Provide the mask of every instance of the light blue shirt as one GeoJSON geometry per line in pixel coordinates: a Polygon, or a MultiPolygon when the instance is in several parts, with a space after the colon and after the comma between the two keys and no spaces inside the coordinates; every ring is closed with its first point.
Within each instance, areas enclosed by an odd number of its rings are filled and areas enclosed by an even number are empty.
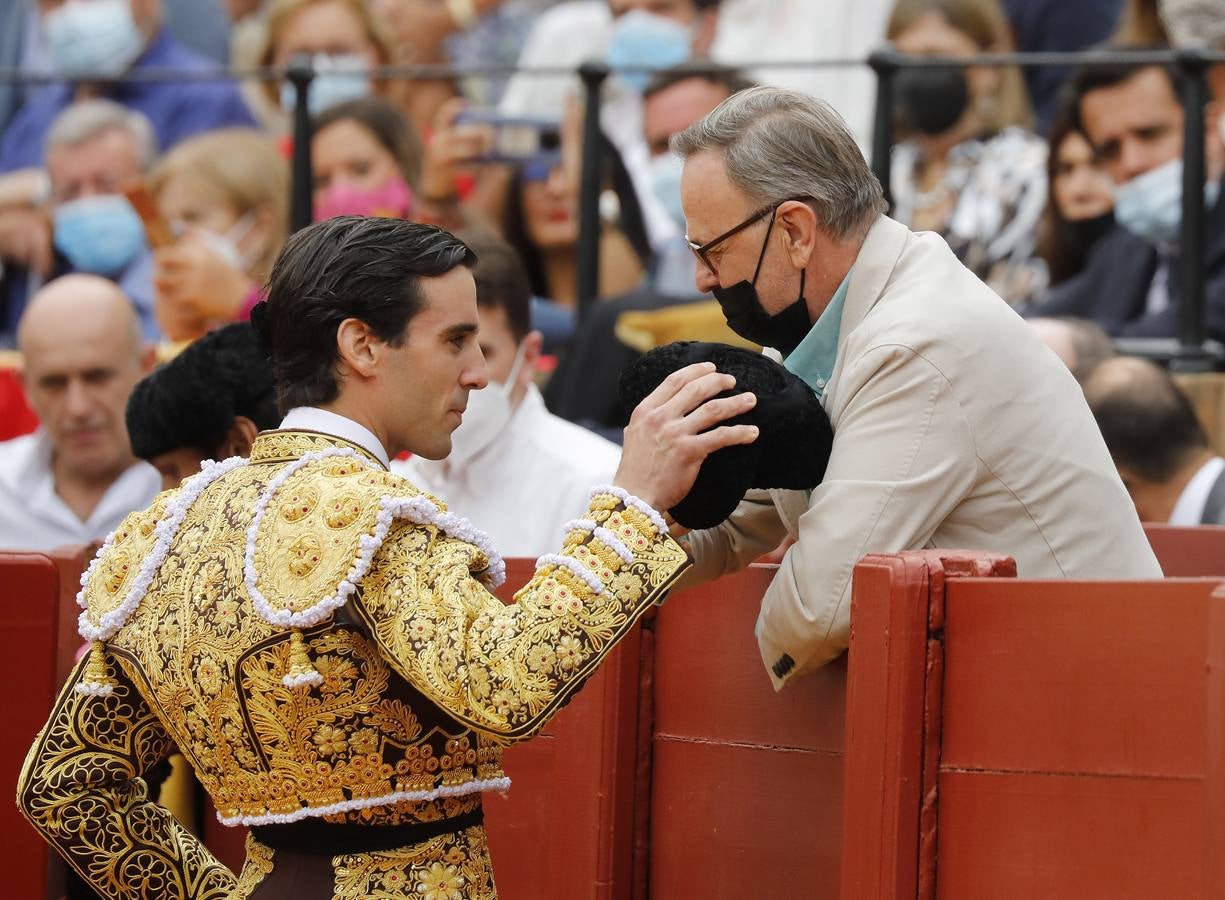
{"type": "Polygon", "coordinates": [[[831,377],[836,363],[842,313],[849,283],[849,271],[835,292],[830,302],[817,321],[797,347],[784,359],[784,367],[803,380],[821,397],[831,377]]]}

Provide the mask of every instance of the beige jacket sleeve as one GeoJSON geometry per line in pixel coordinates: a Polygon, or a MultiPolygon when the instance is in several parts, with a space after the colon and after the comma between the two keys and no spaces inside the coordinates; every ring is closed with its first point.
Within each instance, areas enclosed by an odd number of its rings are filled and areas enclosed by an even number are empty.
{"type": "Polygon", "coordinates": [[[713,529],[692,532],[683,539],[689,546],[693,559],[693,565],[680,579],[676,589],[681,590],[741,570],[763,555],[777,548],[787,534],[787,530],[777,511],[770,493],[764,490],[750,490],[727,521],[713,529]]]}
{"type": "Polygon", "coordinates": [[[799,522],[798,542],[789,549],[764,598],[755,629],[760,650],[777,690],[792,675],[828,663],[847,647],[849,638],[851,577],[854,566],[865,554],[897,552],[926,546],[943,520],[970,492],[977,479],[979,462],[971,429],[945,375],[910,347],[883,343],[858,354],[843,373],[838,392],[835,442],[826,475],[799,522]]]}

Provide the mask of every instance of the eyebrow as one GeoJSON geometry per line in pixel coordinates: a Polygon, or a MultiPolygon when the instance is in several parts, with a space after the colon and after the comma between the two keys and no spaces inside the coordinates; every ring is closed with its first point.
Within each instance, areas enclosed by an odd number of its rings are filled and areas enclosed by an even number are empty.
{"type": "Polygon", "coordinates": [[[475,323],[462,323],[450,326],[443,331],[442,336],[443,341],[447,341],[477,333],[479,326],[475,323]]]}

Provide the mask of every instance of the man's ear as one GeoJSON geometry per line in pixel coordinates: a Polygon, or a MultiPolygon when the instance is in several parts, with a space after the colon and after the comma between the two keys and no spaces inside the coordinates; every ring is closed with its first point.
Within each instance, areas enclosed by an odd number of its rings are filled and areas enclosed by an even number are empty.
{"type": "Polygon", "coordinates": [[[259,430],[254,421],[247,417],[239,415],[235,417],[217,452],[217,459],[223,459],[235,456],[245,457],[249,456],[252,444],[259,430]]]}
{"type": "Polygon", "coordinates": [[[814,211],[807,204],[800,201],[787,201],[779,210],[776,217],[776,227],[779,227],[783,235],[784,247],[793,265],[799,270],[806,267],[815,249],[819,228],[814,211]]]}
{"type": "Polygon", "coordinates": [[[538,361],[542,355],[543,341],[543,334],[537,330],[533,330],[525,336],[522,343],[523,349],[523,361],[518,375],[516,388],[525,387],[534,381],[538,361]]]}
{"type": "Polygon", "coordinates": [[[337,329],[336,337],[341,375],[352,373],[365,378],[372,378],[376,373],[381,352],[385,345],[373,334],[366,323],[356,318],[347,318],[341,322],[337,329]]]}

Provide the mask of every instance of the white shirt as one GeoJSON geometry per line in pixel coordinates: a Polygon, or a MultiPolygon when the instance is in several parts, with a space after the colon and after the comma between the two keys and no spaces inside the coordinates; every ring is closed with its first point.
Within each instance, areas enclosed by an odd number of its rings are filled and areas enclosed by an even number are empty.
{"type": "Polygon", "coordinates": [[[292,430],[313,431],[337,437],[366,449],[386,467],[390,466],[388,453],[376,436],[361,424],[349,418],[330,411],[315,407],[295,407],[287,413],[280,426],[280,430],[292,430]]]}
{"type": "Polygon", "coordinates": [[[558,550],[565,522],[585,514],[592,488],[611,483],[621,457],[618,445],[548,412],[536,387],[531,386],[514,412],[503,433],[461,470],[448,466],[446,460],[434,461],[418,457],[392,463],[392,470],[445,501],[451,511],[464,516],[490,536],[496,549],[506,557],[533,557],[558,550]]]}
{"type": "Polygon", "coordinates": [[[1174,507],[1168,523],[1174,525],[1195,526],[1202,524],[1214,524],[1202,522],[1206,502],[1212,489],[1225,466],[1225,458],[1215,457],[1204,464],[1189,481],[1181,493],[1174,507]]]}
{"type": "Polygon", "coordinates": [[[160,490],[161,479],[157,469],[145,462],[137,462],[124,471],[109,487],[86,521],[80,520],[57,493],[51,468],[52,448],[50,438],[42,428],[33,433],[0,443],[0,549],[43,551],[67,545],[83,545],[102,540],[130,513],[148,506],[160,490]]]}

